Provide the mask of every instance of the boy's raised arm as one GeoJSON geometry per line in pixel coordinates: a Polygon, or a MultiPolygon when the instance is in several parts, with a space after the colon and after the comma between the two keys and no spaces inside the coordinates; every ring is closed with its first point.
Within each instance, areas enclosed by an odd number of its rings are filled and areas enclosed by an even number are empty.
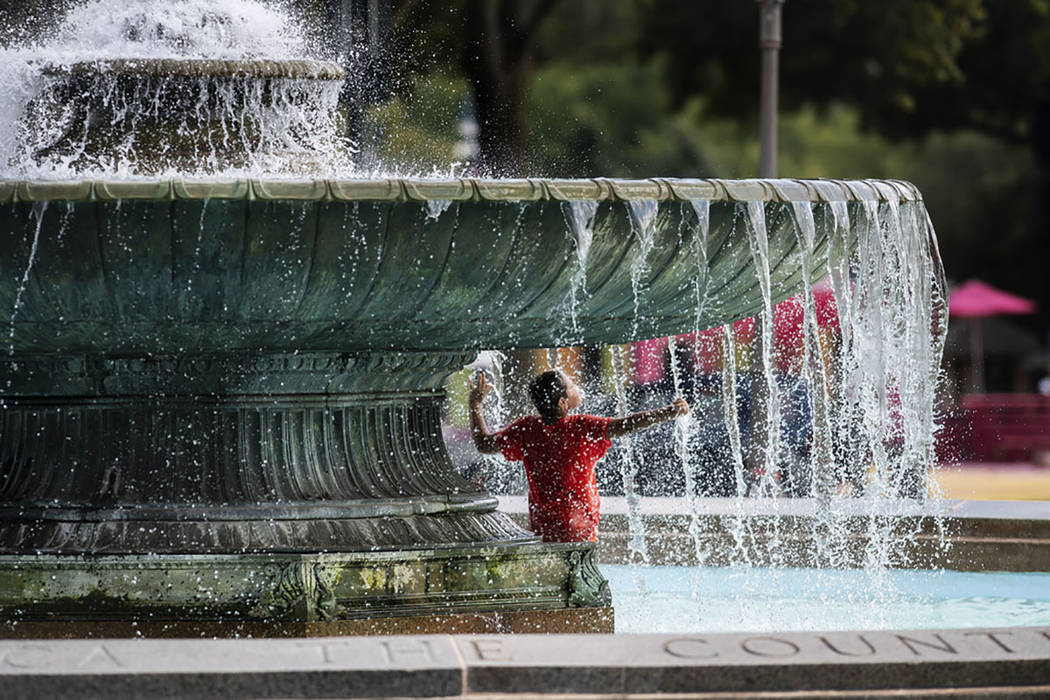
{"type": "Polygon", "coordinates": [[[482,402],[485,395],[492,389],[484,372],[479,370],[476,383],[467,379],[470,384],[470,391],[468,401],[472,437],[477,450],[482,453],[493,454],[501,452],[495,435],[488,432],[482,412],[482,402]]]}
{"type": "Polygon", "coordinates": [[[683,398],[678,397],[670,404],[664,407],[636,413],[623,417],[610,419],[606,428],[606,435],[610,438],[620,437],[629,433],[645,429],[674,418],[689,413],[689,404],[683,398]]]}

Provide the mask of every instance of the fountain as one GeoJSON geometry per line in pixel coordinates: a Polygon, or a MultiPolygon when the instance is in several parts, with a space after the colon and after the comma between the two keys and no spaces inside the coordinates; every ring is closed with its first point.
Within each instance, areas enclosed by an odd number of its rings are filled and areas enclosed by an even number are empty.
{"type": "MultiPolygon", "coordinates": [[[[859,267],[875,261],[878,236],[896,236],[924,266],[903,293],[927,325],[943,283],[927,216],[916,188],[899,181],[547,180],[356,178],[345,172],[334,107],[343,72],[334,64],[285,56],[206,58],[178,53],[159,57],[135,54],[36,62],[32,92],[23,100],[0,194],[0,308],[11,309],[0,375],[0,605],[9,634],[324,634],[366,631],[611,629],[610,595],[589,543],[543,544],[497,509],[497,500],[458,476],[449,459],[438,424],[445,379],[484,349],[623,342],[713,326],[761,313],[829,273],[845,297],[859,267]]],[[[880,467],[928,457],[937,333],[903,339],[922,355],[918,390],[904,401],[910,423],[903,455],[877,459],[880,467]]],[[[887,420],[883,395],[858,419],[870,421],[887,420]]],[[[881,302],[858,294],[857,307],[876,312],[881,302]]]]}

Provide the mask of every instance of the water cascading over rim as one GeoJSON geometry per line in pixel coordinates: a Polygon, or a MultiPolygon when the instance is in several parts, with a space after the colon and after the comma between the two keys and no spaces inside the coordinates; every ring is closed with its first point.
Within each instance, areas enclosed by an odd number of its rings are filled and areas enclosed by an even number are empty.
{"type": "Polygon", "coordinates": [[[483,347],[542,347],[560,343],[620,342],[682,331],[695,322],[694,284],[702,258],[710,284],[703,324],[714,325],[760,312],[764,301],[745,238],[741,202],[765,201],[771,282],[779,298],[794,293],[803,275],[790,202],[813,201],[821,226],[807,279],[825,274],[828,254],[849,255],[851,233],[834,228],[830,202],[887,201],[921,207],[914,190],[900,183],[670,181],[197,181],[0,182],[0,198],[12,213],[4,229],[4,279],[15,281],[0,288],[0,303],[12,309],[9,354],[1,360],[4,402],[0,545],[6,552],[192,552],[364,550],[529,537],[495,511],[495,501],[471,487],[452,470],[439,432],[443,380],[483,347]],[[564,211],[578,201],[598,202],[585,260],[564,211]],[[631,268],[645,253],[632,204],[654,205],[644,280],[632,280],[631,268]],[[560,316],[581,264],[589,281],[587,296],[576,300],[571,329],[560,316]],[[710,226],[699,241],[694,203],[709,202],[710,226]],[[434,201],[450,203],[438,216],[431,214],[434,201]]]}

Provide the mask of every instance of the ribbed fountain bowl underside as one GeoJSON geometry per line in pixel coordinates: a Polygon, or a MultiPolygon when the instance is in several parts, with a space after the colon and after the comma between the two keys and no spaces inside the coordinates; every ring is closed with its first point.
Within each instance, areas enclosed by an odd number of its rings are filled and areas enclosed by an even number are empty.
{"type": "Polygon", "coordinates": [[[764,304],[748,237],[747,202],[763,202],[773,294],[780,299],[799,291],[803,263],[790,201],[812,201],[817,228],[809,278],[821,279],[831,254],[846,255],[853,240],[844,233],[836,254],[829,242],[835,227],[830,202],[843,202],[858,217],[863,201],[922,209],[916,191],[906,184],[882,182],[612,181],[387,180],[213,181],[155,180],[151,181],[0,182],[0,247],[9,253],[0,260],[0,308],[15,308],[11,341],[15,353],[120,353],[124,356],[167,355],[176,347],[207,353],[339,351],[462,351],[466,349],[620,342],[707,327],[756,314],[764,304]],[[589,203],[597,208],[585,243],[566,221],[589,203]],[[697,204],[709,207],[710,228],[699,227],[697,204]]]}

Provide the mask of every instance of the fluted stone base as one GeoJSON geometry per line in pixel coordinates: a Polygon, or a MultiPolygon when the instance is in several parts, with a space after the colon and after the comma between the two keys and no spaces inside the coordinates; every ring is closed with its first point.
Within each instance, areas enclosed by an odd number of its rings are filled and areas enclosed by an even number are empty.
{"type": "Polygon", "coordinates": [[[417,354],[410,356],[213,357],[149,358],[65,357],[62,362],[23,361],[16,393],[5,397],[0,414],[0,554],[182,554],[264,552],[349,552],[430,548],[472,544],[532,542],[534,538],[496,510],[496,500],[473,487],[453,470],[440,433],[441,380],[464,361],[463,355],[417,354]],[[45,394],[44,381],[65,391],[45,394]]]}

